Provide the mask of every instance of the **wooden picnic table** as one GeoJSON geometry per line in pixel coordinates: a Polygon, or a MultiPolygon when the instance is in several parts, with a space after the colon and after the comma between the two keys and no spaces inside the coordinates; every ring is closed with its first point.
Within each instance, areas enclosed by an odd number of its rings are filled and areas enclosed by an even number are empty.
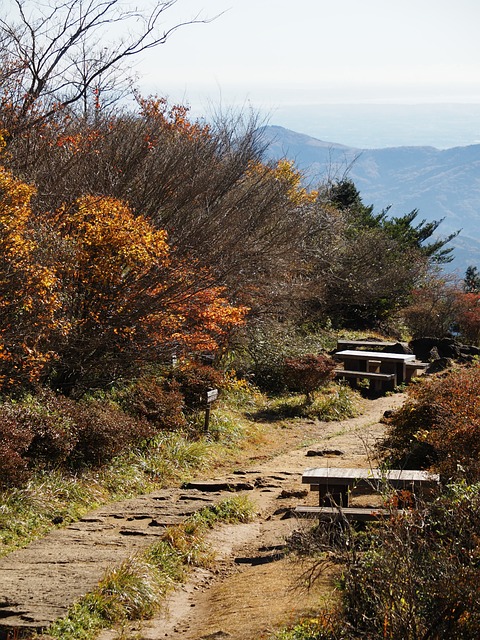
{"type": "Polygon", "coordinates": [[[425,471],[415,470],[395,469],[386,471],[376,468],[365,469],[361,468],[320,467],[307,469],[302,476],[302,484],[310,484],[310,490],[319,492],[319,505],[340,505],[344,507],[349,507],[349,495],[354,487],[370,487],[377,491],[384,483],[397,490],[409,490],[415,495],[419,490],[433,487],[438,484],[440,480],[439,475],[425,471]]]}
{"type": "Polygon", "coordinates": [[[335,353],[335,358],[342,361],[346,370],[350,371],[367,372],[385,374],[395,374],[396,378],[395,385],[401,384],[407,380],[407,363],[415,361],[415,354],[402,354],[386,352],[354,350],[343,350],[335,353]]]}
{"type": "Polygon", "coordinates": [[[391,348],[398,344],[398,342],[384,341],[362,340],[357,340],[337,339],[337,350],[352,349],[358,349],[379,350],[391,348]]]}

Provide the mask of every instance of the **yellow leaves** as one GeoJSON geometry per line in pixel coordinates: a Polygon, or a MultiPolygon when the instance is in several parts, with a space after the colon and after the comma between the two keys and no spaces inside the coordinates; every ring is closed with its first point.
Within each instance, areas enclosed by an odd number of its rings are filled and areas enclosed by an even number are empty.
{"type": "Polygon", "coordinates": [[[135,279],[153,267],[168,263],[169,250],[166,231],[154,229],[147,220],[140,216],[134,216],[127,205],[113,198],[85,196],[70,207],[65,206],[56,213],[55,217],[58,223],[58,229],[64,238],[71,241],[75,248],[77,259],[76,267],[86,277],[101,282],[114,280],[120,282],[126,278],[135,279]]]}
{"type": "Polygon", "coordinates": [[[18,229],[23,229],[31,213],[30,206],[30,201],[36,191],[34,187],[30,186],[15,178],[12,173],[3,167],[0,167],[0,222],[8,227],[18,229]]]}
{"type": "Polygon", "coordinates": [[[318,192],[314,191],[308,192],[305,188],[301,187],[302,177],[301,173],[294,167],[294,161],[280,160],[274,172],[277,180],[278,180],[287,186],[287,194],[293,204],[300,205],[310,203],[315,201],[318,196],[318,192]]]}
{"type": "Polygon", "coordinates": [[[299,206],[315,202],[318,197],[318,191],[308,191],[301,186],[303,177],[300,171],[296,169],[293,161],[284,160],[279,161],[274,168],[269,167],[259,162],[251,163],[246,173],[247,176],[254,179],[263,177],[272,179],[279,183],[283,188],[287,197],[293,205],[299,206]]]}

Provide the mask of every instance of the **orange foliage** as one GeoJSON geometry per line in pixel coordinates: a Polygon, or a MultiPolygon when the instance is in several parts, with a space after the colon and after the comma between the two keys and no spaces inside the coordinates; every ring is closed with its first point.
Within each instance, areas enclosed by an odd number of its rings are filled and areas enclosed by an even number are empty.
{"type": "MultiPolygon", "coordinates": [[[[140,114],[147,119],[152,121],[164,131],[169,131],[174,134],[184,135],[192,139],[204,137],[208,137],[210,132],[210,127],[197,121],[193,122],[188,118],[189,112],[189,108],[183,105],[174,105],[170,108],[166,99],[156,96],[145,98],[138,96],[136,97],[141,108],[140,114]]],[[[156,144],[157,140],[155,135],[150,135],[146,141],[152,149],[156,144]]]]}
{"type": "Polygon", "coordinates": [[[14,385],[18,378],[30,382],[38,378],[51,355],[45,344],[58,303],[56,296],[52,289],[55,283],[55,276],[50,269],[35,262],[37,246],[29,231],[31,212],[30,202],[35,192],[34,188],[16,179],[8,170],[0,166],[0,368],[0,386],[7,387],[14,385]]]}
{"type": "Polygon", "coordinates": [[[475,363],[470,366],[457,367],[444,374],[426,379],[409,389],[410,398],[392,418],[389,438],[387,444],[394,450],[406,449],[411,450],[422,443],[432,448],[440,471],[447,478],[466,477],[468,481],[479,482],[480,476],[480,365],[475,363]]]}
{"type": "Polygon", "coordinates": [[[480,293],[471,293],[459,293],[457,298],[459,306],[457,321],[462,334],[466,339],[475,344],[480,344],[480,293]]]}
{"type": "Polygon", "coordinates": [[[30,201],[35,192],[33,188],[15,179],[8,171],[0,168],[0,282],[2,327],[0,333],[0,386],[46,380],[52,374],[60,387],[64,384],[75,385],[80,377],[88,387],[87,379],[114,379],[172,350],[190,352],[218,349],[231,329],[244,321],[247,309],[230,304],[225,289],[214,287],[208,271],[191,262],[178,260],[168,245],[166,232],[155,228],[143,216],[135,216],[126,204],[114,198],[86,196],[49,214],[36,214],[36,242],[30,232],[31,212],[30,201]]]}

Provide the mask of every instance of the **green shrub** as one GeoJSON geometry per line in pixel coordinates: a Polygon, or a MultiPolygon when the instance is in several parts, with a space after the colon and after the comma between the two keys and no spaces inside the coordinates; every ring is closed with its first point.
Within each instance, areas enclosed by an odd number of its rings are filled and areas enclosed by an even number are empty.
{"type": "Polygon", "coordinates": [[[270,401],[267,407],[262,409],[255,414],[257,418],[271,420],[294,418],[300,418],[317,419],[323,421],[336,421],[358,416],[358,403],[359,397],[358,392],[347,385],[340,385],[334,383],[317,394],[311,404],[306,404],[300,396],[281,396],[270,401]]]}
{"type": "Polygon", "coordinates": [[[325,350],[330,338],[326,332],[313,333],[302,330],[290,323],[268,320],[249,324],[246,328],[241,340],[234,351],[230,355],[227,367],[235,369],[240,376],[250,380],[262,391],[273,392],[280,392],[285,390],[284,365],[286,358],[294,358],[308,354],[325,350]]]}

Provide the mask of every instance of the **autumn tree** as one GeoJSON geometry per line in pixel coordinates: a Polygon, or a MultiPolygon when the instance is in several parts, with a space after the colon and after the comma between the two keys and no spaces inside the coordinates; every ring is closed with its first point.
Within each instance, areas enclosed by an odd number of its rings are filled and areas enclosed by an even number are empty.
{"type": "Polygon", "coordinates": [[[247,309],[230,303],[225,289],[215,285],[209,270],[190,260],[178,258],[169,248],[166,231],[154,228],[143,216],[135,216],[127,205],[113,198],[85,196],[52,212],[38,212],[33,216],[31,204],[34,189],[16,179],[3,168],[0,172],[0,203],[2,259],[0,266],[1,306],[2,328],[0,334],[0,381],[3,388],[31,383],[46,382],[67,394],[106,385],[118,378],[137,372],[142,366],[171,354],[173,350],[186,353],[218,350],[231,328],[243,321],[247,309]]]}
{"type": "MultiPolygon", "coordinates": [[[[53,319],[59,303],[54,290],[55,282],[55,273],[37,262],[38,248],[30,229],[31,208],[30,203],[35,192],[34,188],[18,180],[6,168],[0,167],[0,388],[8,389],[19,384],[28,384],[38,379],[52,356],[49,346],[53,319]]],[[[0,146],[3,141],[0,135],[0,146]]]]}
{"type": "Polygon", "coordinates": [[[63,303],[57,314],[57,322],[61,330],[55,337],[56,359],[49,371],[52,385],[65,393],[109,384],[119,377],[134,374],[147,362],[155,362],[177,351],[189,353],[216,350],[232,327],[242,322],[246,309],[230,305],[224,289],[212,286],[211,275],[192,261],[179,259],[170,251],[165,230],[155,229],[143,216],[135,216],[127,205],[113,198],[86,196],[69,205],[65,205],[44,219],[50,233],[57,235],[61,252],[56,258],[54,267],[58,285],[58,294],[63,303]]]}
{"type": "Polygon", "coordinates": [[[145,99],[138,96],[138,112],[106,113],[94,123],[80,126],[62,114],[37,129],[39,135],[17,136],[9,145],[9,166],[38,185],[34,205],[39,211],[56,210],[64,200],[72,201],[87,194],[117,198],[129,203],[133,213],[147,217],[156,228],[167,230],[169,239],[179,257],[195,260],[210,272],[218,286],[226,286],[246,304],[263,312],[283,312],[283,308],[295,309],[294,300],[302,284],[298,276],[303,239],[311,228],[307,212],[312,205],[316,195],[307,193],[301,183],[301,176],[291,163],[267,164],[262,162],[263,145],[258,132],[258,118],[254,115],[220,117],[209,123],[192,119],[186,106],[170,105],[165,99],[156,97],[145,99]]]}
{"type": "Polygon", "coordinates": [[[457,306],[456,325],[462,336],[465,340],[475,345],[480,344],[480,292],[458,292],[457,297],[457,306]]]}
{"type": "Polygon", "coordinates": [[[441,338],[450,333],[457,323],[460,308],[459,299],[459,291],[456,279],[444,273],[427,272],[426,276],[420,280],[412,290],[409,301],[403,308],[400,313],[401,318],[414,338],[428,336],[441,338]]]}

